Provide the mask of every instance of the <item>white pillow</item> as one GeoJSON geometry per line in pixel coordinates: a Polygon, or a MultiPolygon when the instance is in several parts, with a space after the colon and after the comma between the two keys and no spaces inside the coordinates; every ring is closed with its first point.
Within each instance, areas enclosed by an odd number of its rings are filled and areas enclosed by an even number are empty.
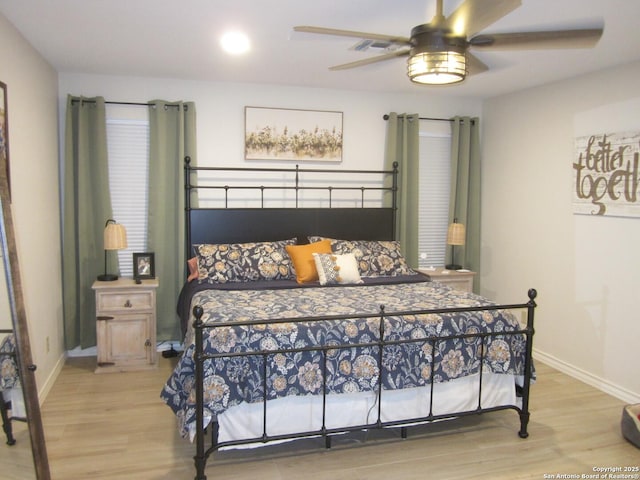
{"type": "Polygon", "coordinates": [[[313,253],[314,259],[318,273],[319,280],[321,285],[340,284],[350,284],[363,283],[358,270],[358,265],[355,257],[353,253],[339,255],[333,254],[313,253]]]}

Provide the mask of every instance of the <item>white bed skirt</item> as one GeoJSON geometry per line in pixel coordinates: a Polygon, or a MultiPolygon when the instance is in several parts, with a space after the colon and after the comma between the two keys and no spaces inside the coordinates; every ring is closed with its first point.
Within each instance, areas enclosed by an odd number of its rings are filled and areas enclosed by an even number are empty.
{"type": "MultiPolygon", "coordinates": [[[[318,430],[322,427],[322,413],[323,405],[322,396],[295,396],[272,400],[267,403],[267,434],[271,436],[318,430]]],[[[351,394],[327,395],[326,416],[326,427],[330,429],[355,426],[375,422],[377,418],[376,392],[364,392],[351,394]]],[[[263,403],[234,405],[218,417],[219,429],[218,441],[223,442],[261,437],[263,433],[263,403]]],[[[438,415],[475,410],[478,406],[479,374],[434,385],[433,415],[438,415]]],[[[381,417],[382,422],[404,420],[428,416],[431,391],[430,386],[401,390],[383,391],[381,417]]],[[[484,373],[483,378],[481,407],[485,408],[507,405],[518,405],[515,390],[515,379],[513,375],[484,373]]],[[[229,448],[246,448],[265,445],[262,443],[237,446],[229,448]]]]}
{"type": "Polygon", "coordinates": [[[24,399],[22,390],[20,386],[16,386],[8,390],[0,391],[5,401],[11,402],[11,416],[17,418],[26,418],[26,411],[24,403],[24,399]]]}

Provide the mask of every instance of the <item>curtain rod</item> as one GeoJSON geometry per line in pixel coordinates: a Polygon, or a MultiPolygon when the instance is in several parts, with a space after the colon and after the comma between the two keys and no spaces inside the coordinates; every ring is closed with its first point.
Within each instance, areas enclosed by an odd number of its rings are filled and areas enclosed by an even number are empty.
{"type": "MultiPolygon", "coordinates": [[[[153,103],[133,102],[111,101],[107,101],[105,100],[104,104],[119,105],[142,106],[150,107],[155,105],[153,103]]],[[[84,102],[87,103],[95,103],[95,100],[91,99],[81,99],[73,98],[72,103],[84,102]]],[[[172,103],[168,103],[164,106],[169,107],[179,107],[179,104],[172,103]]],[[[186,109],[189,106],[184,105],[186,109]]]]}
{"type": "MultiPolygon", "coordinates": [[[[453,122],[455,120],[451,119],[440,118],[424,117],[419,117],[419,120],[441,121],[449,122],[453,122]]],[[[389,115],[384,113],[383,118],[385,121],[389,119],[389,115]]],[[[473,124],[476,122],[473,120],[471,120],[471,123],[473,124]]]]}

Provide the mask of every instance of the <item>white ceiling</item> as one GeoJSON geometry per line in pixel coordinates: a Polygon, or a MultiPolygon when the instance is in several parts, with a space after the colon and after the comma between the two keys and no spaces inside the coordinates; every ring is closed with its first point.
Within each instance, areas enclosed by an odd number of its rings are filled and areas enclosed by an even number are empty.
{"type": "MultiPolygon", "coordinates": [[[[489,72],[469,77],[461,84],[444,87],[415,86],[407,79],[405,58],[399,58],[350,70],[329,71],[327,67],[378,54],[349,51],[357,40],[293,32],[294,25],[310,25],[405,36],[409,36],[411,27],[431,21],[435,11],[435,0],[173,0],[0,0],[0,11],[59,72],[161,77],[211,81],[246,82],[388,92],[437,92],[445,95],[489,97],[634,61],[640,60],[640,0],[522,0],[522,6],[487,28],[483,33],[595,27],[604,24],[604,34],[596,47],[588,50],[473,52],[491,68],[489,72]],[[241,57],[229,57],[218,46],[219,36],[230,27],[246,30],[251,37],[252,51],[241,57]]],[[[445,16],[455,9],[461,0],[444,0],[445,16]]]]}

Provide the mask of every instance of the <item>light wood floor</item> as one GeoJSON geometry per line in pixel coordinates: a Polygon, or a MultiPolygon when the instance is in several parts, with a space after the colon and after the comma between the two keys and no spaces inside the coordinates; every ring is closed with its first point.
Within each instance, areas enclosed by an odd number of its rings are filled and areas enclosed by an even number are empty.
{"type": "MultiPolygon", "coordinates": [[[[412,429],[407,440],[401,440],[397,432],[358,434],[333,440],[333,449],[325,450],[321,440],[309,440],[253,450],[219,452],[209,459],[207,469],[208,479],[242,480],[247,479],[371,480],[384,479],[543,479],[545,474],[591,474],[595,466],[640,466],[640,451],[622,438],[620,432],[622,402],[537,362],[538,380],[532,388],[530,437],[525,440],[518,438],[519,419],[514,411],[499,412],[412,429]]],[[[194,479],[193,445],[178,436],[172,411],[159,399],[159,392],[170,373],[174,360],[160,358],[157,371],[94,375],[95,358],[69,359],[42,408],[52,475],[55,480],[194,479]]]]}

